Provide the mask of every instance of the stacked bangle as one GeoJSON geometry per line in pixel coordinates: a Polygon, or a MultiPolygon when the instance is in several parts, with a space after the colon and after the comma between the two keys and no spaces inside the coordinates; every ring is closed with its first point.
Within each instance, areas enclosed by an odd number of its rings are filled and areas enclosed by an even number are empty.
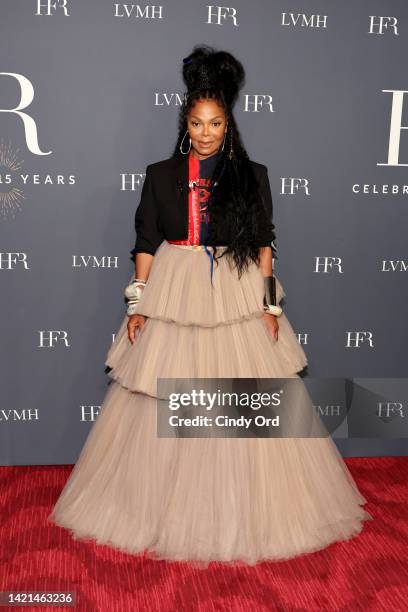
{"type": "Polygon", "coordinates": [[[264,306],[263,307],[265,312],[272,314],[278,317],[282,314],[282,308],[276,304],[276,281],[274,276],[265,276],[264,279],[264,286],[265,292],[263,302],[264,306]]]}
{"type": "Polygon", "coordinates": [[[143,291],[142,287],[146,286],[147,281],[142,279],[134,278],[129,285],[125,288],[124,293],[127,303],[127,315],[131,316],[136,313],[136,307],[141,298],[143,291]]]}

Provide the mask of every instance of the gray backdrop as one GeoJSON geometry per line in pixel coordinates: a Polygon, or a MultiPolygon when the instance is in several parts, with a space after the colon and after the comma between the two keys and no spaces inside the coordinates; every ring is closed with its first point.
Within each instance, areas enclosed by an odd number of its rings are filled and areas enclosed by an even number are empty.
{"type": "MultiPolygon", "coordinates": [[[[116,4],[105,0],[20,2],[1,1],[0,80],[1,376],[1,464],[49,464],[75,462],[111,380],[105,373],[104,358],[125,312],[122,294],[133,268],[129,253],[135,242],[133,221],[147,164],[170,156],[176,139],[178,111],[184,89],[180,72],[181,62],[196,43],[208,43],[236,54],[245,66],[248,77],[234,112],[250,157],[268,166],[273,198],[278,254],[274,269],[286,292],[285,310],[309,357],[309,377],[401,378],[407,375],[406,270],[408,123],[405,59],[408,48],[408,8],[405,2],[365,0],[356,4],[336,1],[238,0],[226,7],[193,0],[177,0],[159,5],[116,4]]],[[[344,455],[406,454],[404,438],[344,438],[336,441],[344,455]]]]}

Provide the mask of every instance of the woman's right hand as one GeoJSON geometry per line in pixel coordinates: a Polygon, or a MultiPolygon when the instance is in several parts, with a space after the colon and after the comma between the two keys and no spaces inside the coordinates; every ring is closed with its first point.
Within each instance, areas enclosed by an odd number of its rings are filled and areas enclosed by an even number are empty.
{"type": "Polygon", "coordinates": [[[136,330],[138,328],[142,331],[147,318],[143,315],[139,314],[135,314],[130,316],[127,324],[128,335],[129,341],[133,344],[135,340],[136,330]]]}
{"type": "Polygon", "coordinates": [[[263,315],[263,319],[264,319],[269,330],[276,341],[278,341],[279,333],[279,325],[277,316],[274,315],[269,313],[264,313],[263,315]]]}

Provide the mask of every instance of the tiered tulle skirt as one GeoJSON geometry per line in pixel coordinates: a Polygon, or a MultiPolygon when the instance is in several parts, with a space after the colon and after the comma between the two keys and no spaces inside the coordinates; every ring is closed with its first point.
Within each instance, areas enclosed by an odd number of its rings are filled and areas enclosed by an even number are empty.
{"type": "MultiPolygon", "coordinates": [[[[164,241],[156,252],[138,312],[148,318],[132,345],[127,336],[127,315],[123,320],[105,358],[111,380],[99,413],[76,464],[49,518],[57,524],[70,530],[75,539],[90,538],[134,554],[143,553],[155,559],[188,560],[204,568],[211,560],[239,564],[287,558],[321,549],[334,542],[351,538],[362,530],[364,520],[373,518],[361,507],[366,503],[333,441],[328,437],[304,438],[165,438],[156,436],[157,378],[299,378],[298,374],[307,364],[307,359],[285,314],[279,318],[279,339],[275,341],[264,320],[262,305],[264,288],[261,270],[253,263],[240,279],[225,256],[214,267],[213,288],[210,283],[209,259],[204,250],[185,249],[164,241]]],[[[276,276],[278,303],[286,295],[276,276]]]]}

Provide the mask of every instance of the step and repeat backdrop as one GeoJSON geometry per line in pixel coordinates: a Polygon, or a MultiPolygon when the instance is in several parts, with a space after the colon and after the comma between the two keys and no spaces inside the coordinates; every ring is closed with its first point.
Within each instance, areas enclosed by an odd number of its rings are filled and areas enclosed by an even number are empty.
{"type": "Polygon", "coordinates": [[[182,60],[199,42],[232,52],[246,68],[246,81],[234,111],[249,157],[268,166],[273,199],[278,255],[274,268],[286,293],[284,309],[310,361],[302,377],[337,377],[344,380],[344,395],[325,393],[321,412],[339,412],[339,397],[354,395],[346,381],[396,381],[374,389],[372,411],[383,427],[363,428],[354,436],[344,427],[335,441],[345,456],[407,454],[403,425],[408,415],[405,379],[408,365],[407,303],[408,79],[404,60],[408,50],[408,6],[404,1],[366,0],[355,4],[337,1],[239,0],[221,5],[192,0],[176,0],[159,4],[135,4],[97,0],[29,1],[2,0],[0,7],[0,218],[1,328],[0,464],[7,465],[74,463],[96,418],[111,379],[105,371],[105,357],[125,314],[124,289],[134,270],[129,254],[135,243],[134,215],[140,200],[146,165],[171,156],[176,141],[178,116],[185,88],[181,76],[182,60]]]}

